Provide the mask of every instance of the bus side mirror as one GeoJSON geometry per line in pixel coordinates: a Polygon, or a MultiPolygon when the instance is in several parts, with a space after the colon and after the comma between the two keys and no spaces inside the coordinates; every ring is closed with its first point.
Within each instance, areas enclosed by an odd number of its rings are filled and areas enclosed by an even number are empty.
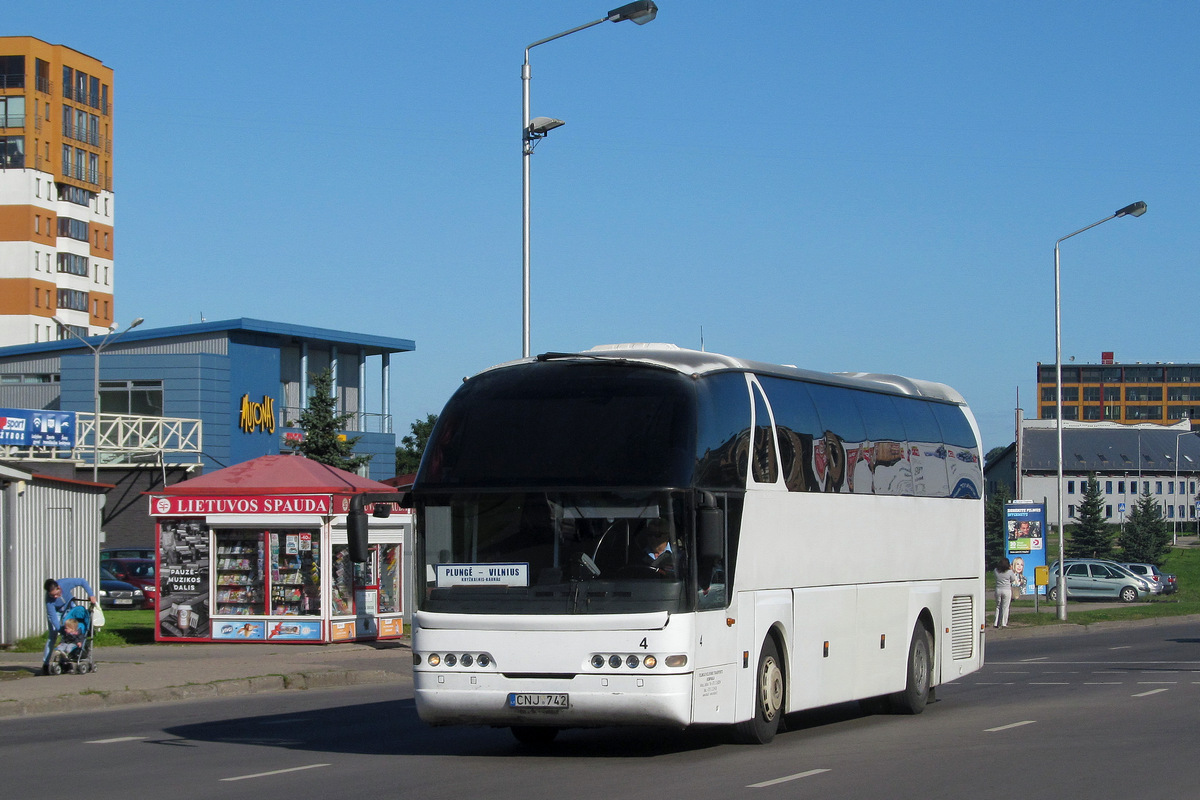
{"type": "Polygon", "coordinates": [[[362,563],[368,561],[368,517],[364,510],[351,510],[347,516],[347,532],[349,551],[351,560],[356,563],[362,563]]]}
{"type": "Polygon", "coordinates": [[[720,559],[724,557],[724,515],[722,509],[716,505],[715,498],[709,493],[704,493],[701,504],[697,510],[697,535],[699,555],[700,559],[720,559]]]}

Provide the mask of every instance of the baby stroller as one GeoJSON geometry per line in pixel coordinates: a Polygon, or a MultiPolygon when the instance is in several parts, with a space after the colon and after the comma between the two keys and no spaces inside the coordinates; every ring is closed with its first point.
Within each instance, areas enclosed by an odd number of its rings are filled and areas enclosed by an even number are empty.
{"type": "Polygon", "coordinates": [[[92,654],[95,629],[90,606],[74,604],[61,616],[62,628],[60,632],[60,641],[51,654],[48,666],[49,674],[54,675],[66,673],[83,674],[97,670],[92,654]],[[78,633],[69,633],[67,629],[70,621],[78,625],[78,633]]]}

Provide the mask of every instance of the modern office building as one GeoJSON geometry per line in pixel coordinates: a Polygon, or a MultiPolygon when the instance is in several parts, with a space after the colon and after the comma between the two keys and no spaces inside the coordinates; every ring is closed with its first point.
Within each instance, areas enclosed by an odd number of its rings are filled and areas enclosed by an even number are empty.
{"type": "MultiPolygon", "coordinates": [[[[1171,424],[1187,419],[1195,425],[1200,416],[1200,364],[1156,363],[1123,364],[1115,362],[1111,352],[1104,352],[1100,364],[1063,364],[1063,419],[1068,420],[1171,424]]],[[[1055,365],[1038,363],[1038,419],[1055,419],[1057,415],[1055,365]]]]}
{"type": "Polygon", "coordinates": [[[106,332],[114,320],[114,227],[113,223],[112,110],[113,72],[99,60],[62,45],[54,45],[29,36],[0,36],[0,346],[52,341],[67,335],[56,327],[55,316],[81,337],[106,332]]]}

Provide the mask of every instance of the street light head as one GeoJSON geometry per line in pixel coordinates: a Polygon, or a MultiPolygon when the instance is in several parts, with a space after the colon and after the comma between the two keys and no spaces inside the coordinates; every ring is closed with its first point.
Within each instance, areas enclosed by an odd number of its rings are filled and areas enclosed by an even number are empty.
{"type": "Polygon", "coordinates": [[[1138,217],[1146,213],[1147,209],[1146,203],[1142,201],[1138,201],[1127,206],[1117,211],[1114,216],[1118,217],[1129,216],[1138,217]]]}
{"type": "Polygon", "coordinates": [[[139,317],[131,322],[128,329],[132,329],[135,328],[144,322],[144,318],[139,317]]]}
{"type": "Polygon", "coordinates": [[[565,125],[565,121],[543,116],[532,118],[527,129],[527,134],[531,137],[541,137],[546,135],[549,131],[561,126],[565,125]]]}
{"type": "Polygon", "coordinates": [[[631,19],[635,24],[642,25],[655,19],[658,9],[654,2],[650,0],[637,0],[637,2],[632,2],[613,10],[608,13],[607,20],[613,22],[618,22],[631,19]]]}

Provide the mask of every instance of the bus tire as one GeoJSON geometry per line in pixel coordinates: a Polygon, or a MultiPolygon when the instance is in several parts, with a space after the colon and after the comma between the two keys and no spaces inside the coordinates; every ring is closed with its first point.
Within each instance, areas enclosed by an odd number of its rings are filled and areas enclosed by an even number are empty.
{"type": "Polygon", "coordinates": [[[784,711],[786,692],[785,676],[774,639],[769,635],[762,645],[755,678],[754,713],[751,719],[737,724],[735,728],[735,741],[745,744],[767,744],[773,739],[779,728],[784,711]]]}
{"type": "Polygon", "coordinates": [[[928,633],[918,621],[914,628],[909,650],[906,673],[906,689],[891,696],[893,709],[898,713],[914,715],[922,712],[929,701],[931,690],[932,668],[932,649],[928,633]]]}
{"type": "Polygon", "coordinates": [[[517,741],[523,745],[530,747],[544,747],[553,742],[559,732],[559,728],[538,726],[512,726],[510,730],[517,741]]]}

